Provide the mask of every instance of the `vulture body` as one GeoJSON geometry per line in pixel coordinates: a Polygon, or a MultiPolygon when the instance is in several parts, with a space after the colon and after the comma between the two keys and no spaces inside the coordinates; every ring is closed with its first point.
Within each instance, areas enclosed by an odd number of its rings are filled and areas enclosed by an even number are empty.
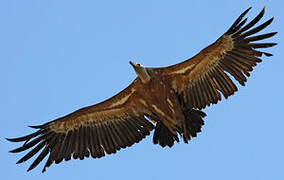
{"type": "Polygon", "coordinates": [[[273,18],[255,27],[256,23],[263,17],[265,10],[264,8],[253,20],[246,24],[247,18],[243,19],[250,8],[241,14],[225,34],[221,36],[218,40],[188,60],[172,66],[161,68],[149,68],[130,62],[138,76],[127,88],[111,98],[98,104],[80,109],[70,114],[39,126],[33,126],[37,131],[31,134],[17,138],[6,138],[13,142],[25,142],[22,146],[9,152],[15,153],[32,149],[16,163],[22,163],[29,159],[39,152],[36,158],[28,169],[28,171],[36,167],[44,158],[48,156],[43,172],[53,163],[59,163],[63,160],[80,159],[87,157],[99,158],[137,143],[148,135],[154,130],[153,142],[163,147],[167,146],[172,147],[175,141],[179,142],[179,136],[186,143],[199,132],[204,123],[203,119],[206,115],[202,109],[221,100],[221,93],[226,99],[237,91],[237,87],[228,75],[229,74],[238,82],[244,86],[254,66],[261,61],[261,55],[272,56],[272,54],[256,50],[260,48],[266,48],[276,45],[276,43],[254,43],[257,41],[269,38],[277,33],[273,32],[259,35],[254,35],[272,23],[273,18]]]}

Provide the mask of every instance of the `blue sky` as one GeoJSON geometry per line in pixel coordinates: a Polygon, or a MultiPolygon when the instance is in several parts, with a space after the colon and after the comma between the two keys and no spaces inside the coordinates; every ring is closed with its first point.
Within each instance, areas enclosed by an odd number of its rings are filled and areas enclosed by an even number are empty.
{"type": "Polygon", "coordinates": [[[281,37],[284,31],[284,24],[280,22],[284,17],[283,2],[264,0],[253,1],[249,0],[232,1],[224,0],[186,0],[172,1],[168,0],[142,1],[127,0],[123,1],[76,1],[72,0],[24,1],[9,0],[0,2],[0,50],[0,77],[1,81],[0,106],[1,115],[0,140],[1,171],[2,178],[20,179],[24,180],[61,178],[76,179],[80,178],[91,179],[193,179],[197,180],[204,179],[254,179],[263,180],[270,179],[279,180],[284,178],[283,165],[284,140],[283,83],[283,41],[281,37]],[[14,163],[25,154],[11,154],[7,152],[21,144],[7,142],[4,138],[19,136],[33,132],[26,126],[41,124],[67,114],[79,108],[97,103],[117,93],[127,86],[136,76],[132,68],[128,63],[129,59],[147,66],[165,66],[177,63],[194,55],[222,35],[233,22],[239,14],[250,6],[254,7],[248,15],[251,20],[265,5],[267,9],[264,20],[274,16],[276,21],[264,32],[275,31],[280,32],[270,40],[280,44],[267,50],[275,55],[270,58],[263,57],[264,62],[257,66],[245,87],[239,87],[239,91],[232,97],[206,109],[206,123],[199,135],[188,144],[181,143],[171,148],[163,148],[152,144],[152,135],[130,148],[122,150],[116,154],[99,159],[74,160],[51,166],[46,173],[41,174],[42,165],[27,174],[26,170],[32,161],[19,165],[14,163]]]}

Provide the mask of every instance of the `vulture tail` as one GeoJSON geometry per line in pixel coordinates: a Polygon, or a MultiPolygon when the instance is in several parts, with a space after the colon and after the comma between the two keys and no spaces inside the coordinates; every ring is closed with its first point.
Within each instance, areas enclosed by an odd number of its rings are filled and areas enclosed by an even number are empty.
{"type": "MultiPolygon", "coordinates": [[[[183,128],[176,128],[176,131],[182,136],[185,143],[189,143],[188,142],[192,137],[196,137],[197,133],[201,132],[201,128],[204,124],[203,118],[207,115],[205,113],[199,110],[193,109],[190,110],[184,110],[185,124],[186,133],[182,132],[181,129],[183,128]]],[[[167,146],[171,147],[173,146],[175,141],[179,142],[179,139],[177,135],[172,134],[168,128],[161,122],[163,121],[158,121],[155,128],[153,139],[153,143],[161,145],[163,147],[167,146]]]]}
{"type": "Polygon", "coordinates": [[[173,146],[175,141],[179,142],[179,139],[177,135],[172,134],[168,128],[160,121],[159,120],[156,125],[153,138],[153,142],[154,144],[158,144],[162,146],[163,147],[167,146],[171,147],[173,146]]]}

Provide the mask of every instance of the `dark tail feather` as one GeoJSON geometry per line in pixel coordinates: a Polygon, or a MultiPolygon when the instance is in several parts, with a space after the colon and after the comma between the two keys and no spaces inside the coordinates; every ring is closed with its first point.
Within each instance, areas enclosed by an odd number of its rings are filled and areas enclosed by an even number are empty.
{"type": "MultiPolygon", "coordinates": [[[[204,123],[203,119],[206,115],[205,113],[199,110],[192,109],[190,110],[185,110],[184,113],[186,130],[186,134],[180,130],[183,128],[177,128],[176,131],[182,136],[185,143],[189,143],[188,142],[192,137],[196,137],[197,133],[201,132],[201,128],[204,123]]],[[[163,147],[167,146],[171,147],[173,146],[175,141],[179,142],[179,139],[177,135],[173,135],[165,125],[160,121],[158,121],[155,128],[153,139],[153,143],[161,145],[163,147]]]]}
{"type": "Polygon", "coordinates": [[[197,133],[201,132],[201,128],[204,123],[203,119],[206,115],[205,113],[199,110],[192,109],[190,110],[184,111],[185,120],[186,124],[185,123],[187,132],[186,134],[182,134],[184,142],[187,143],[191,138],[192,137],[196,137],[197,135],[197,133]]]}
{"type": "Polygon", "coordinates": [[[163,147],[167,146],[171,147],[173,146],[175,141],[179,142],[179,137],[178,139],[177,135],[173,135],[164,124],[160,121],[156,124],[155,132],[154,130],[153,142],[154,144],[158,144],[162,146],[163,147]]]}

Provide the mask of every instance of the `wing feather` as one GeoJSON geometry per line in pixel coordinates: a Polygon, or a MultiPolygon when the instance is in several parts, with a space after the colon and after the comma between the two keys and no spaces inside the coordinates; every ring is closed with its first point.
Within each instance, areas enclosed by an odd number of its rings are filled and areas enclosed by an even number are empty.
{"type": "Polygon", "coordinates": [[[221,98],[221,94],[226,98],[234,94],[238,89],[234,83],[228,75],[229,73],[240,84],[244,86],[253,68],[258,63],[262,61],[260,58],[263,54],[267,56],[273,56],[269,53],[260,51],[256,49],[272,47],[276,45],[276,43],[259,43],[255,41],[267,39],[273,36],[277,33],[273,32],[259,35],[254,35],[268,26],[274,20],[272,18],[256,27],[254,27],[261,19],[265,12],[265,8],[251,21],[245,25],[247,19],[242,20],[251,8],[250,8],[241,14],[225,34],[220,37],[217,41],[204,49],[194,57],[175,65],[163,68],[157,68],[156,70],[158,71],[168,79],[172,87],[181,99],[183,105],[193,108],[202,109],[211,104],[216,104],[221,98]]]}
{"type": "Polygon", "coordinates": [[[57,164],[61,162],[65,159],[67,161],[72,158],[81,160],[91,155],[94,158],[99,158],[105,156],[105,154],[112,154],[123,148],[128,147],[138,142],[147,136],[154,127],[144,116],[145,113],[143,109],[136,108],[135,89],[136,79],[130,86],[115,96],[101,103],[78,110],[66,116],[39,126],[30,126],[39,130],[29,135],[18,138],[6,139],[13,142],[25,142],[22,146],[11,151],[13,153],[21,152],[33,148],[16,163],[22,163],[39,153],[39,154],[28,169],[29,171],[36,167],[44,158],[48,156],[46,163],[42,171],[44,172],[54,161],[57,164]]]}

